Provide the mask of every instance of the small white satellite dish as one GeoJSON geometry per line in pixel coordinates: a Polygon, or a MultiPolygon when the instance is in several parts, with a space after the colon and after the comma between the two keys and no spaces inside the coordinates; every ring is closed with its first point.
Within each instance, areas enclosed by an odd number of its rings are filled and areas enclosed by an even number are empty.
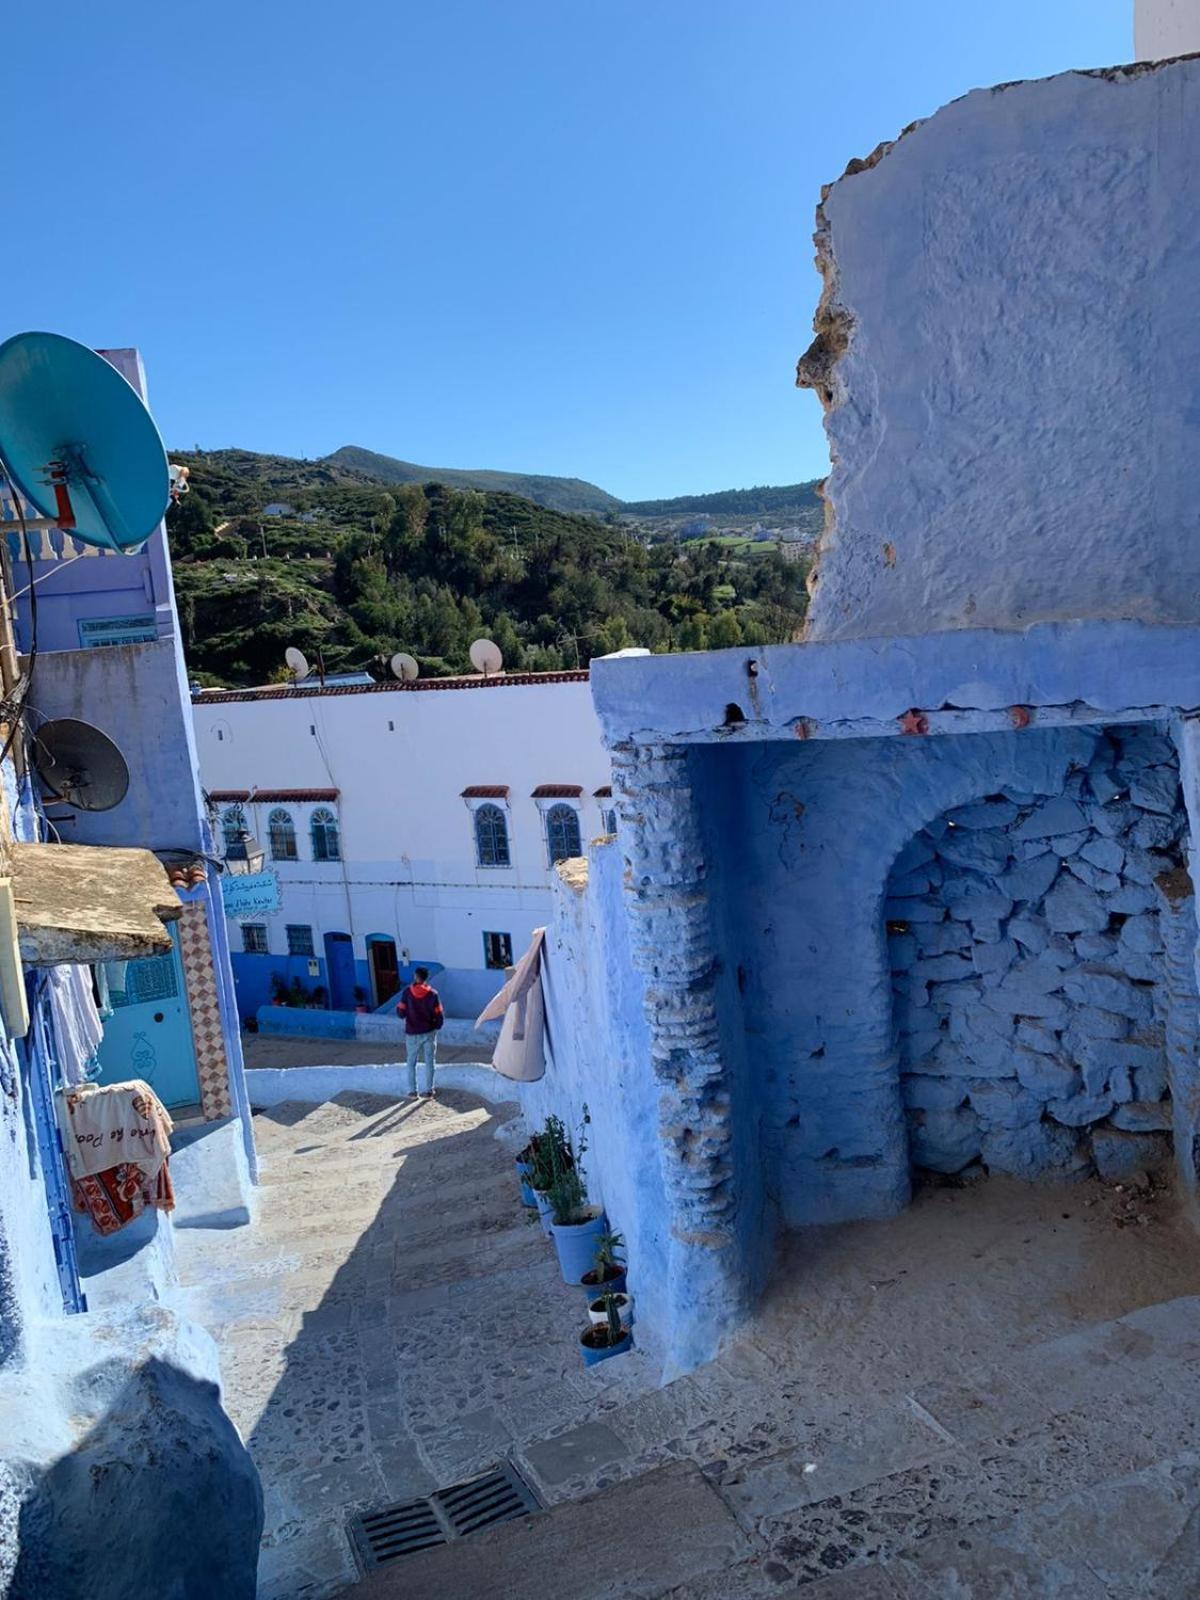
{"type": "Polygon", "coordinates": [[[295,679],[300,680],[308,676],[310,669],[308,661],[302,651],[295,647],[288,647],[285,652],[285,663],[295,679]]]}
{"type": "Polygon", "coordinates": [[[469,653],[470,661],[477,671],[486,677],[500,672],[503,665],[503,656],[497,645],[489,639],[481,638],[472,643],[469,653]]]}
{"type": "Polygon", "coordinates": [[[419,667],[417,661],[411,654],[404,652],[397,652],[391,657],[390,662],[391,671],[395,677],[403,681],[408,682],[416,680],[419,675],[419,667]]]}

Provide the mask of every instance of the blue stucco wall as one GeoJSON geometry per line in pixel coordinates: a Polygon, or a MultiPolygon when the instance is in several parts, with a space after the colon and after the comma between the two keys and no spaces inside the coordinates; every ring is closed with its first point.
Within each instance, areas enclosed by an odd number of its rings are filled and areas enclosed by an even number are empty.
{"type": "MultiPolygon", "coordinates": [[[[275,975],[280,975],[289,986],[295,977],[309,994],[320,985],[328,990],[327,968],[323,957],[315,957],[319,970],[315,977],[309,974],[309,958],[275,954],[250,954],[234,951],[231,958],[239,1011],[243,1019],[253,1016],[263,1006],[272,1004],[275,975]]],[[[487,970],[445,968],[435,961],[417,957],[400,968],[401,983],[409,982],[417,964],[426,966],[441,996],[447,1016],[473,1020],[504,983],[504,973],[487,970]]],[[[355,958],[356,983],[368,997],[371,993],[370,969],[367,960],[355,958]]],[[[379,1009],[391,1013],[396,1003],[394,997],[379,1009]]]]}
{"type": "Polygon", "coordinates": [[[582,890],[556,882],[554,912],[548,931],[544,989],[547,1014],[547,1067],[544,1079],[521,1088],[522,1106],[531,1132],[552,1112],[575,1131],[586,1103],[591,1120],[584,1164],[591,1198],[604,1206],[611,1225],[626,1237],[630,1290],[637,1302],[638,1342],[671,1363],[676,1332],[687,1324],[672,1301],[669,1280],[670,1215],[665,1201],[658,1133],[658,1088],[646,1065],[649,1046],[640,988],[633,974],[623,903],[623,860],[614,842],[590,846],[588,886],[582,890]]]}

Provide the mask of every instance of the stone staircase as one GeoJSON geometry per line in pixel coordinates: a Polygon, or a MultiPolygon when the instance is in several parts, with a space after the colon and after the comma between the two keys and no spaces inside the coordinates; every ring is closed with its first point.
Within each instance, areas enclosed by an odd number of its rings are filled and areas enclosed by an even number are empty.
{"type": "MultiPolygon", "coordinates": [[[[558,1600],[740,1600],[803,1593],[805,1600],[1000,1597],[1181,1600],[1200,1589],[1200,1297],[1157,1304],[1056,1340],[1030,1346],[965,1382],[928,1384],[837,1430],[819,1427],[795,1444],[747,1462],[676,1460],[532,1516],[396,1562],[347,1591],[362,1600],[474,1600],[478,1597],[552,1595],[558,1600]]],[[[526,1450],[533,1477],[553,1452],[603,1471],[595,1423],[581,1442],[566,1434],[526,1450]]],[[[609,1418],[623,1434],[654,1395],[632,1400],[609,1418]]]]}

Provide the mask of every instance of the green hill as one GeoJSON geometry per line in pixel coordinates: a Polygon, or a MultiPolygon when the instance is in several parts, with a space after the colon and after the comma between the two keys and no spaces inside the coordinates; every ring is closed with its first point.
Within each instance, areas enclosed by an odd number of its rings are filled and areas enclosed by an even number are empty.
{"type": "Polygon", "coordinates": [[[587,664],[591,656],[636,644],[661,651],[784,641],[797,636],[806,606],[804,563],[784,561],[771,542],[740,548],[640,536],[619,517],[564,512],[506,492],[371,480],[361,467],[329,459],[306,461],[236,450],[171,454],[189,468],[191,490],[167,516],[173,568],[189,670],[201,682],[243,685],[281,679],[284,649],[293,643],[332,671],[360,670],[402,648],[416,655],[426,676],[469,671],[468,646],[483,633],[497,640],[510,670],[555,670],[587,664]]]}
{"type": "Polygon", "coordinates": [[[348,444],[323,459],[323,463],[341,471],[348,471],[388,484],[437,482],[449,487],[509,493],[560,511],[601,514],[620,509],[621,501],[594,485],[580,479],[521,474],[490,470],[471,470],[425,467],[348,444]]]}
{"type": "Polygon", "coordinates": [[[815,518],[814,528],[819,529],[823,515],[823,503],[817,492],[819,479],[788,486],[765,486],[656,500],[625,502],[622,506],[622,514],[644,519],[675,518],[708,515],[719,518],[768,518],[774,521],[801,521],[803,526],[815,518]]]}

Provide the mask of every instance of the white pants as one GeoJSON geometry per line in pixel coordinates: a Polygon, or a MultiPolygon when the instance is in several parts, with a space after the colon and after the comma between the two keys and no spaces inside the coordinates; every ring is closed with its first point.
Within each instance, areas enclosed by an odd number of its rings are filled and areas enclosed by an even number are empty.
{"type": "Polygon", "coordinates": [[[429,1093],[433,1089],[436,1060],[436,1030],[423,1034],[406,1034],[406,1061],[409,1077],[409,1094],[418,1093],[417,1074],[417,1061],[422,1060],[426,1069],[423,1093],[429,1093]]]}

